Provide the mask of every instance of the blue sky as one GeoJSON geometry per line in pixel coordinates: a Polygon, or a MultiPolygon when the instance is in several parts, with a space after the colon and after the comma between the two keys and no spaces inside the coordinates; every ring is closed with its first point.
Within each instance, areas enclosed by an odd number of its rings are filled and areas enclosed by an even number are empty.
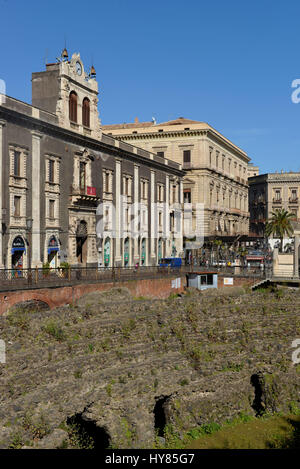
{"type": "Polygon", "coordinates": [[[234,0],[217,0],[209,2],[200,0],[151,0],[70,1],[46,0],[40,1],[0,0],[0,36],[1,44],[0,79],[5,80],[8,95],[31,103],[31,72],[43,70],[46,57],[48,62],[54,61],[64,47],[65,37],[69,54],[79,52],[87,68],[93,62],[97,72],[100,94],[99,112],[103,124],[132,122],[137,115],[140,120],[151,120],[152,116],[161,122],[181,116],[207,122],[246,151],[254,163],[259,165],[262,172],[286,170],[300,171],[300,105],[292,102],[292,81],[300,77],[300,49],[299,44],[300,2],[289,0],[285,2],[265,0],[243,2],[234,0]]]}

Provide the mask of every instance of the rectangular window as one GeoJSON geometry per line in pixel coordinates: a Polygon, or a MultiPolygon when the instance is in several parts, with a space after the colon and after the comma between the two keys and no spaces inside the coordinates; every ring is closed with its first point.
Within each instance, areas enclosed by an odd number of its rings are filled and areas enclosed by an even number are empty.
{"type": "Polygon", "coordinates": [[[54,219],[55,217],[55,201],[53,200],[49,200],[49,218],[54,219]]]}
{"type": "Polygon", "coordinates": [[[53,183],[54,181],[54,162],[53,160],[49,160],[49,182],[53,183]]]}
{"type": "Polygon", "coordinates": [[[104,229],[107,230],[110,228],[110,222],[109,211],[109,207],[105,207],[104,218],[104,229]]]}
{"type": "Polygon", "coordinates": [[[163,202],[164,194],[164,186],[160,184],[158,184],[157,189],[157,201],[159,202],[163,202]]]}
{"type": "Polygon", "coordinates": [[[129,196],[130,196],[130,181],[129,177],[124,177],[124,195],[129,196]]]}
{"type": "Polygon", "coordinates": [[[79,179],[80,189],[81,191],[85,191],[86,183],[86,164],[82,162],[80,162],[80,170],[79,179]]]}
{"type": "Polygon", "coordinates": [[[170,215],[170,231],[173,231],[175,226],[175,216],[174,212],[171,212],[170,215]]]}
{"type": "Polygon", "coordinates": [[[14,196],[14,215],[15,217],[19,217],[20,215],[21,197],[20,196],[14,196]]]}
{"type": "Polygon", "coordinates": [[[130,215],[129,208],[126,208],[125,211],[125,220],[127,227],[130,223],[130,215]]]}
{"type": "Polygon", "coordinates": [[[184,190],[184,203],[191,203],[191,190],[184,190]]]}
{"type": "Polygon", "coordinates": [[[157,154],[157,156],[164,158],[164,152],[162,151],[158,151],[157,154]]]}
{"type": "Polygon", "coordinates": [[[291,192],[291,200],[297,200],[297,189],[292,189],[291,192]]]}
{"type": "Polygon", "coordinates": [[[190,163],[191,161],[191,151],[189,150],[184,150],[183,153],[183,162],[186,163],[190,163]]]}
{"type": "Polygon", "coordinates": [[[163,226],[162,225],[162,212],[159,212],[159,227],[163,226]]]}
{"type": "Polygon", "coordinates": [[[21,159],[21,153],[18,151],[14,151],[14,175],[17,176],[21,176],[21,165],[20,167],[21,159]]]}
{"type": "Polygon", "coordinates": [[[173,203],[176,203],[177,202],[176,197],[176,185],[173,185],[172,187],[172,191],[173,203]]]}
{"type": "Polygon", "coordinates": [[[146,198],[146,183],[145,181],[141,181],[141,198],[144,199],[146,198]]]}
{"type": "Polygon", "coordinates": [[[275,200],[280,200],[281,198],[281,191],[280,190],[276,190],[275,193],[275,200]]]}

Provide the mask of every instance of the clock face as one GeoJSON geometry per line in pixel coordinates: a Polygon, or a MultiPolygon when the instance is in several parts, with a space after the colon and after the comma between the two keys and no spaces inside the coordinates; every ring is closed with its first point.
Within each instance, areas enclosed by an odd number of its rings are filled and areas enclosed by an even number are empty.
{"type": "Polygon", "coordinates": [[[80,63],[81,62],[76,62],[76,73],[79,75],[83,74],[82,73],[82,67],[80,63]]]}

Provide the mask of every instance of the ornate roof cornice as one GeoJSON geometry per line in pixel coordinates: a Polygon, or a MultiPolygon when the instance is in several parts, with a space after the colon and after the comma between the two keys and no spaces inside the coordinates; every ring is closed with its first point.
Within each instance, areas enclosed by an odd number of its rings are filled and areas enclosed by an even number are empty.
{"type": "MultiPolygon", "coordinates": [[[[242,158],[247,164],[250,160],[247,154],[221,135],[212,129],[208,128],[206,129],[173,130],[150,132],[145,132],[142,130],[137,133],[115,134],[114,136],[119,139],[124,141],[131,140],[162,140],[179,137],[189,137],[202,136],[209,137],[217,143],[225,147],[240,158],[242,158]]],[[[109,132],[109,128],[105,131],[109,132]]]]}
{"type": "MultiPolygon", "coordinates": [[[[149,158],[138,154],[135,147],[132,147],[132,151],[107,143],[73,131],[57,125],[15,110],[0,105],[0,121],[10,122],[24,127],[33,132],[37,132],[73,144],[96,151],[105,151],[115,157],[124,158],[133,162],[146,165],[161,171],[171,173],[182,178],[185,172],[180,169],[180,165],[170,160],[159,161],[149,152],[142,150],[149,155],[149,158]]],[[[110,139],[116,141],[116,138],[110,139]]]]}

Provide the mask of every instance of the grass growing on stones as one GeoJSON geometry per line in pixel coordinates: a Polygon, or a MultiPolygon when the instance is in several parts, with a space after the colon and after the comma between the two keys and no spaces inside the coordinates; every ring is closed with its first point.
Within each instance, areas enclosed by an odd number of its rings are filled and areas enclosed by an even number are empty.
{"type": "Polygon", "coordinates": [[[61,342],[65,340],[66,340],[66,334],[59,324],[53,321],[50,321],[42,328],[44,332],[45,332],[54,338],[58,341],[61,342]]]}
{"type": "Polygon", "coordinates": [[[299,448],[300,442],[300,415],[295,415],[285,416],[275,415],[267,418],[254,418],[246,422],[235,423],[216,430],[210,434],[205,434],[199,435],[195,432],[193,436],[196,436],[195,441],[188,443],[186,447],[190,449],[278,449],[283,448],[288,449],[299,448]]]}
{"type": "Polygon", "coordinates": [[[298,408],[295,407],[295,414],[285,415],[278,414],[272,415],[267,414],[261,417],[254,417],[250,415],[242,413],[238,416],[221,424],[214,422],[208,423],[192,429],[183,434],[179,431],[171,424],[167,424],[164,429],[164,436],[162,440],[156,437],[154,447],[160,449],[294,449],[299,448],[300,442],[300,414],[298,408]]]}

